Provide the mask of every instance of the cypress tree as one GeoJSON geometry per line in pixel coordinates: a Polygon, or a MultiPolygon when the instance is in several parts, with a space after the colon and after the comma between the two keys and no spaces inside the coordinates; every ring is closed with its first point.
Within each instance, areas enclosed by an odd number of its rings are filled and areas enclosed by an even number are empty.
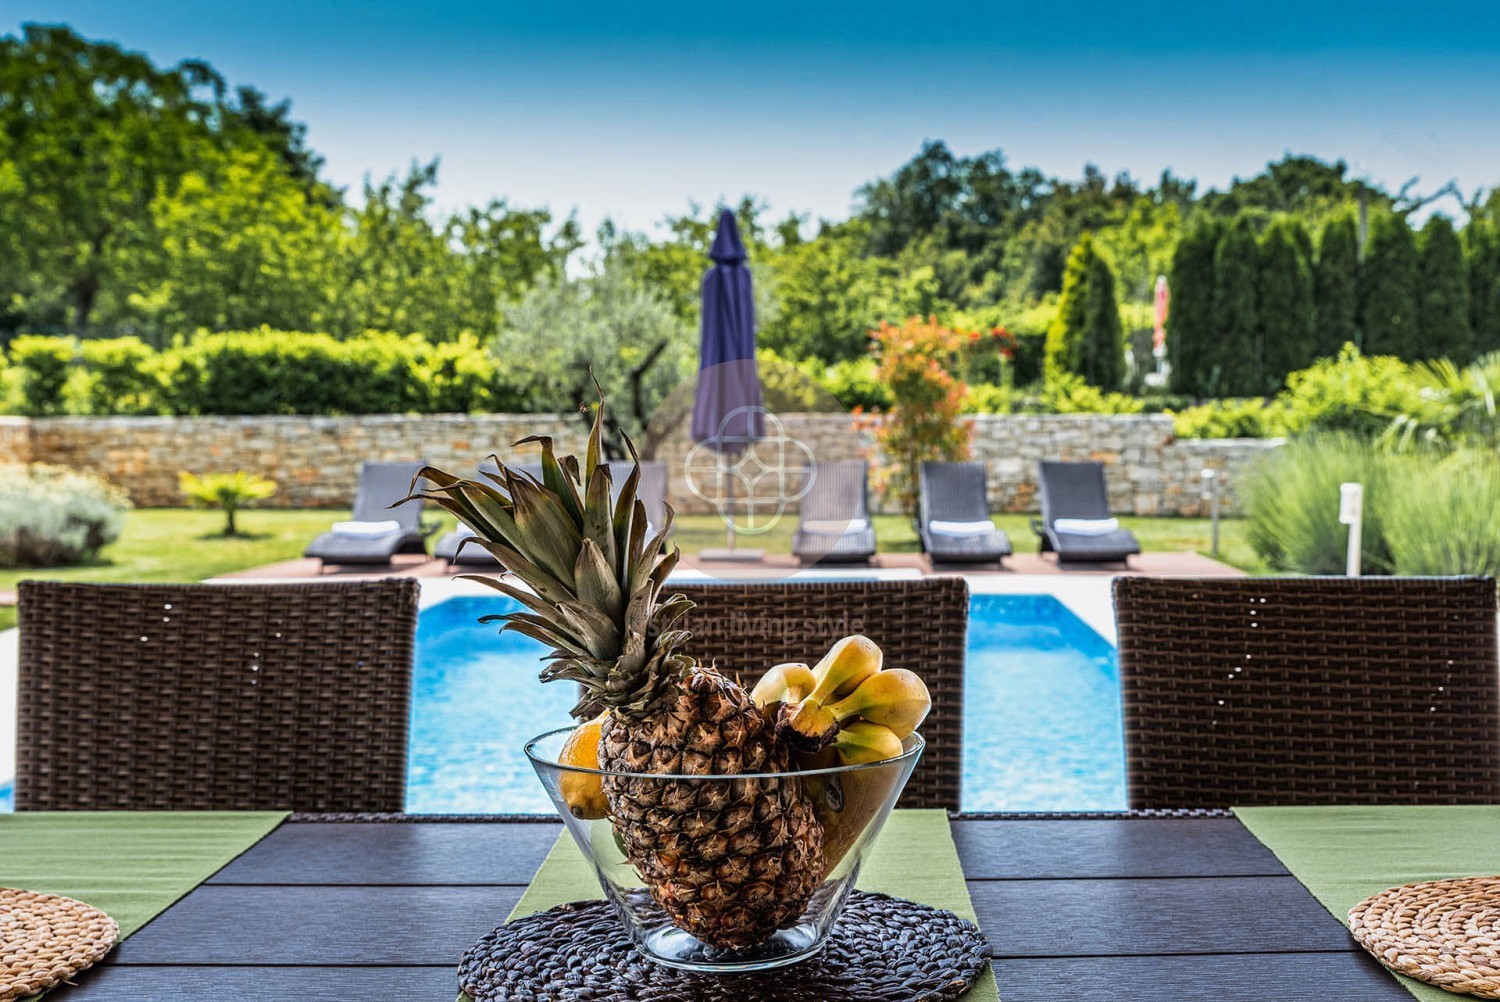
{"type": "Polygon", "coordinates": [[[1081,346],[1081,373],[1087,382],[1107,391],[1119,390],[1125,376],[1124,338],[1112,269],[1104,257],[1095,251],[1090,254],[1088,278],[1088,292],[1085,310],[1086,323],[1081,346]]]}
{"type": "Polygon", "coordinates": [[[1366,355],[1393,355],[1405,359],[1417,358],[1422,354],[1419,327],[1419,263],[1415,240],[1404,218],[1388,211],[1373,215],[1361,275],[1360,326],[1363,338],[1362,349],[1366,355]]]}
{"type": "Polygon", "coordinates": [[[1314,273],[1315,323],[1315,352],[1317,356],[1335,356],[1346,342],[1358,342],[1359,271],[1357,223],[1352,213],[1345,213],[1331,219],[1322,231],[1314,273]]]}
{"type": "Polygon", "coordinates": [[[1436,215],[1429,218],[1421,231],[1419,241],[1419,317],[1420,357],[1450,359],[1461,366],[1473,359],[1473,342],[1470,326],[1468,284],[1461,242],[1450,220],[1443,216],[1436,215]]]}
{"type": "Polygon", "coordinates": [[[1086,232],[1074,246],[1065,263],[1057,312],[1047,332],[1044,351],[1044,378],[1050,383],[1065,375],[1077,372],[1079,367],[1079,341],[1086,323],[1087,288],[1089,273],[1089,258],[1092,252],[1092,236],[1086,232]]]}
{"type": "Polygon", "coordinates": [[[1500,349],[1500,229],[1495,222],[1482,218],[1473,218],[1465,230],[1464,237],[1468,270],[1470,315],[1473,351],[1476,357],[1500,349]]]}
{"type": "Polygon", "coordinates": [[[1316,355],[1314,316],[1314,285],[1311,265],[1307,256],[1308,241],[1305,227],[1293,217],[1281,217],[1267,228],[1260,241],[1260,264],[1257,294],[1262,354],[1261,381],[1257,392],[1267,394],[1277,392],[1284,384],[1286,373],[1310,366],[1316,355]]]}
{"type": "Polygon", "coordinates": [[[1218,217],[1202,216],[1181,237],[1174,251],[1169,278],[1170,306],[1167,319],[1166,339],[1173,392],[1196,397],[1210,396],[1217,381],[1216,336],[1214,320],[1214,258],[1223,227],[1218,217]]]}
{"type": "Polygon", "coordinates": [[[1233,219],[1216,248],[1215,267],[1214,315],[1218,339],[1217,352],[1220,374],[1215,394],[1219,396],[1245,396],[1260,393],[1262,364],[1257,294],[1259,263],[1259,247],[1251,217],[1243,212],[1233,219]]]}
{"type": "Polygon", "coordinates": [[[1049,382],[1067,374],[1077,374],[1090,384],[1106,390],[1117,390],[1124,376],[1123,338],[1111,269],[1094,248],[1092,235],[1086,232],[1070,252],[1064,270],[1062,291],[1057,314],[1048,330],[1045,349],[1045,374],[1049,382]]]}

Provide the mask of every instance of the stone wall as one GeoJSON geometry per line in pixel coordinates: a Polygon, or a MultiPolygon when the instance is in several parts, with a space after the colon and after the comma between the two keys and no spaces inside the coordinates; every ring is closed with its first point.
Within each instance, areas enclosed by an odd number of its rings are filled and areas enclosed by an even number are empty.
{"type": "MultiPolygon", "coordinates": [[[[422,458],[453,472],[468,470],[492,451],[507,459],[529,459],[535,448],[509,449],[510,443],[531,434],[554,435],[561,451],[581,451],[587,429],[577,417],[565,415],[426,415],[337,417],[61,418],[0,420],[0,459],[44,461],[94,471],[125,487],[139,506],[178,505],[177,476],[180,469],[200,472],[246,469],[277,481],[281,488],[272,504],[288,507],[338,507],[350,504],[360,461],[422,458]]],[[[1118,514],[1195,515],[1201,513],[1200,474],[1205,467],[1221,471],[1225,513],[1236,512],[1235,487],[1248,466],[1280,444],[1278,440],[1173,440],[1171,419],[1165,416],[987,415],[975,417],[974,455],[988,464],[992,507],[999,512],[1036,510],[1036,465],[1040,459],[1097,459],[1107,464],[1111,505],[1118,514]]],[[[786,438],[803,443],[815,459],[879,458],[869,432],[855,432],[847,415],[789,414],[780,416],[786,438]]],[[[712,510],[688,488],[683,469],[692,447],[684,426],[665,439],[657,454],[672,470],[671,501],[682,512],[712,510]]],[[[800,465],[801,451],[790,447],[787,464],[800,465]]]]}
{"type": "Polygon", "coordinates": [[[31,424],[28,419],[19,417],[0,417],[0,463],[26,463],[32,461],[31,446],[31,424]]]}

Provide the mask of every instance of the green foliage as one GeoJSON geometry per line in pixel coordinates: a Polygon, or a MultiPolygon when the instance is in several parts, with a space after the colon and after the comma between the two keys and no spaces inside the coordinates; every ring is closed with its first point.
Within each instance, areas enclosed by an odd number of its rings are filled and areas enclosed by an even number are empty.
{"type": "MultiPolygon", "coordinates": [[[[855,240],[847,236],[831,235],[785,249],[774,258],[775,291],[781,305],[776,317],[761,323],[758,342],[788,358],[814,358],[826,363],[861,357],[867,349],[868,333],[880,320],[874,301],[878,284],[877,263],[861,254],[855,240]]],[[[703,266],[703,250],[691,249],[699,274],[703,266]]]]}
{"type": "Polygon", "coordinates": [[[1268,404],[1263,398],[1229,398],[1210,402],[1173,413],[1175,437],[1185,439],[1258,438],[1276,437],[1285,433],[1281,408],[1268,404]]]}
{"type": "Polygon", "coordinates": [[[1383,533],[1384,517],[1381,501],[1397,460],[1365,438],[1343,435],[1316,435],[1297,439],[1267,457],[1244,481],[1240,495],[1247,515],[1249,542],[1272,569],[1309,574],[1342,574],[1345,570],[1348,539],[1347,528],[1338,522],[1341,483],[1352,482],[1364,483],[1365,500],[1361,546],[1364,573],[1389,573],[1392,564],[1383,533]]]}
{"type": "Polygon", "coordinates": [[[161,413],[163,405],[159,358],[153,349],[135,336],[82,341],[79,354],[84,367],[77,371],[69,387],[69,412],[105,415],[140,415],[161,413]]]}
{"type": "Polygon", "coordinates": [[[1403,218],[1392,213],[1372,214],[1368,243],[1361,273],[1361,310],[1362,350],[1371,355],[1393,355],[1403,358],[1422,357],[1423,348],[1419,326],[1419,267],[1416,243],[1409,227],[1403,218]]]}
{"type": "Polygon", "coordinates": [[[1167,347],[1173,388],[1176,392],[1197,397],[1214,395],[1220,381],[1217,327],[1214,310],[1215,273],[1214,264],[1217,247],[1223,235],[1223,225],[1215,217],[1200,217],[1187,231],[1174,252],[1169,282],[1171,298],[1167,322],[1167,347]]]}
{"type": "Polygon", "coordinates": [[[1134,414],[1144,411],[1144,404],[1142,400],[1132,395],[1110,391],[1105,391],[1074,374],[1064,374],[1045,384],[1041,397],[1041,410],[1045,413],[1072,414],[1134,414]]]}
{"type": "Polygon", "coordinates": [[[1401,476],[1387,476],[1383,495],[1379,500],[1384,538],[1390,553],[1392,573],[1403,575],[1500,575],[1500,521],[1494,517],[1494,500],[1500,496],[1500,459],[1492,449],[1466,451],[1439,459],[1401,465],[1401,476]]]}
{"type": "MultiPolygon", "coordinates": [[[[1469,287],[1470,318],[1473,349],[1477,355],[1500,350],[1500,211],[1487,214],[1475,214],[1464,232],[1464,239],[1469,287]]],[[[1500,204],[1500,192],[1491,198],[1500,204]]]]}
{"type": "Polygon", "coordinates": [[[242,470],[232,472],[210,472],[200,476],[187,471],[179,472],[179,488],[184,497],[194,506],[217,507],[225,513],[225,525],[221,535],[237,536],[236,516],[239,509],[257,500],[273,497],[278,487],[274,481],[242,470]]]}
{"type": "Polygon", "coordinates": [[[32,416],[57,415],[65,410],[64,393],[72,363],[78,352],[78,344],[75,339],[62,337],[21,336],[13,341],[10,350],[10,362],[19,374],[20,413],[32,416]]]}
{"type": "Polygon", "coordinates": [[[1445,358],[1413,366],[1409,380],[1412,390],[1382,438],[1401,449],[1417,445],[1450,448],[1465,445],[1493,450],[1500,448],[1500,351],[1482,357],[1463,369],[1445,358]]]}
{"type": "MultiPolygon", "coordinates": [[[[579,279],[545,279],[507,309],[505,325],[494,341],[494,356],[513,382],[523,389],[532,409],[568,413],[595,396],[594,382],[597,378],[608,400],[620,402],[608,412],[616,427],[631,436],[646,459],[653,456],[658,432],[647,425],[657,411],[693,372],[696,355],[696,332],[675,314],[667,302],[628,273],[616,259],[607,259],[602,270],[579,279]]],[[[672,407],[684,407],[683,393],[672,395],[672,407]]],[[[624,456],[622,444],[612,445],[624,456]]]]}
{"type": "Polygon", "coordinates": [[[39,464],[28,466],[15,465],[0,467],[0,567],[48,567],[81,563],[93,560],[101,548],[118,538],[124,512],[130,505],[123,492],[99,478],[60,467],[39,464]]]}
{"type": "Polygon", "coordinates": [[[1263,392],[1260,312],[1257,293],[1260,264],[1260,253],[1252,216],[1242,213],[1234,218],[1224,232],[1215,251],[1213,311],[1217,338],[1214,356],[1218,362],[1219,379],[1213,390],[1216,395],[1244,396],[1263,392]]]}
{"type": "Polygon", "coordinates": [[[821,381],[825,389],[830,393],[845,407],[850,409],[881,410],[890,407],[893,401],[889,388],[880,381],[877,364],[873,358],[865,357],[839,361],[827,367],[821,381]]]}
{"type": "Polygon", "coordinates": [[[1279,217],[1271,223],[1261,238],[1257,299],[1259,305],[1261,374],[1257,392],[1272,393],[1280,389],[1287,374],[1310,364],[1316,356],[1314,332],[1314,285],[1312,263],[1308,255],[1309,240],[1305,228],[1294,217],[1279,217]]]}
{"type": "Polygon", "coordinates": [[[871,425],[887,464],[876,470],[876,484],[884,495],[897,501],[904,513],[915,514],[920,463],[931,460],[948,461],[968,459],[972,424],[961,418],[969,388],[953,375],[958,355],[968,346],[968,338],[931,320],[911,319],[899,327],[886,324],[872,332],[879,364],[878,378],[889,388],[894,404],[871,425]]]}
{"type": "Polygon", "coordinates": [[[1113,277],[1108,264],[1095,250],[1092,235],[1084,234],[1068,258],[1057,315],[1046,337],[1045,378],[1050,385],[1074,373],[1090,385],[1107,390],[1116,390],[1123,380],[1124,360],[1123,339],[1113,277]]]}
{"type": "Polygon", "coordinates": [[[175,345],[164,360],[165,396],[170,413],[196,415],[239,414],[285,414],[402,413],[423,408],[425,392],[410,341],[390,335],[373,335],[342,342],[326,334],[262,330],[257,331],[201,335],[175,345]]]}
{"type": "Polygon", "coordinates": [[[1340,431],[1371,437],[1379,435],[1396,415],[1402,413],[1418,392],[1408,365],[1393,357],[1363,355],[1351,345],[1345,347],[1337,357],[1321,359],[1309,368],[1288,376],[1286,389],[1277,399],[1284,427],[1292,434],[1314,431],[1340,431]]]}
{"type": "Polygon", "coordinates": [[[1357,224],[1352,212],[1343,212],[1333,217],[1324,228],[1320,238],[1314,275],[1315,305],[1314,351],[1317,356],[1332,355],[1345,343],[1357,343],[1359,300],[1359,254],[1357,224]]]}
{"type": "Polygon", "coordinates": [[[1461,242],[1450,220],[1443,216],[1433,215],[1424,226],[1419,238],[1418,319],[1419,327],[1416,351],[1410,358],[1446,358],[1463,365],[1475,356],[1470,324],[1468,285],[1461,242]]]}

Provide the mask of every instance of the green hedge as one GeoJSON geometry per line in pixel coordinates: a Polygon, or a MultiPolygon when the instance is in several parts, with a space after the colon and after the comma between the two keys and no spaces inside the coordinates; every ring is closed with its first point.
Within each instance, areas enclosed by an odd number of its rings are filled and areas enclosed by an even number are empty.
{"type": "Polygon", "coordinates": [[[261,330],[200,335],[158,352],[134,337],[81,341],[72,338],[28,336],[15,339],[10,349],[6,407],[12,412],[38,416],[62,414],[165,414],[188,415],[430,413],[536,410],[521,390],[508,384],[491,356],[472,335],[436,345],[418,337],[374,333],[343,341],[326,334],[261,330]]]}

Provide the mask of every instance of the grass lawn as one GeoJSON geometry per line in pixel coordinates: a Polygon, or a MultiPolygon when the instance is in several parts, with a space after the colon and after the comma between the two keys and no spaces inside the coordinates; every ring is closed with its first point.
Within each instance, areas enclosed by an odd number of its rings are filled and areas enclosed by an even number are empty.
{"type": "MultiPolygon", "coordinates": [[[[94,565],[53,569],[0,570],[0,591],[13,591],[17,582],[25,578],[101,582],[178,582],[195,581],[257,566],[299,557],[310,539],[349,513],[335,510],[269,510],[240,512],[239,523],[243,536],[228,539],[218,535],[223,515],[213,511],[174,509],[138,509],[127,514],[121,539],[106,549],[94,565]]],[[[1146,551],[1196,551],[1208,554],[1211,528],[1207,519],[1164,518],[1122,518],[1121,523],[1135,533],[1146,551]]],[[[686,553],[724,544],[724,527],[715,516],[697,515],[678,518],[675,540],[686,553]]],[[[1221,553],[1219,559],[1253,573],[1264,570],[1246,540],[1242,521],[1226,520],[1221,525],[1221,553]]],[[[900,516],[877,516],[873,519],[882,552],[916,552],[919,548],[910,521],[900,516]]],[[[796,518],[784,518],[769,534],[739,537],[738,545],[788,553],[796,518]]],[[[994,520],[1009,536],[1018,552],[1031,549],[1034,539],[1026,515],[999,515],[994,520]]],[[[0,605],[0,630],[15,626],[15,607],[0,605]]],[[[445,515],[443,532],[452,527],[453,520],[445,515]]]]}

